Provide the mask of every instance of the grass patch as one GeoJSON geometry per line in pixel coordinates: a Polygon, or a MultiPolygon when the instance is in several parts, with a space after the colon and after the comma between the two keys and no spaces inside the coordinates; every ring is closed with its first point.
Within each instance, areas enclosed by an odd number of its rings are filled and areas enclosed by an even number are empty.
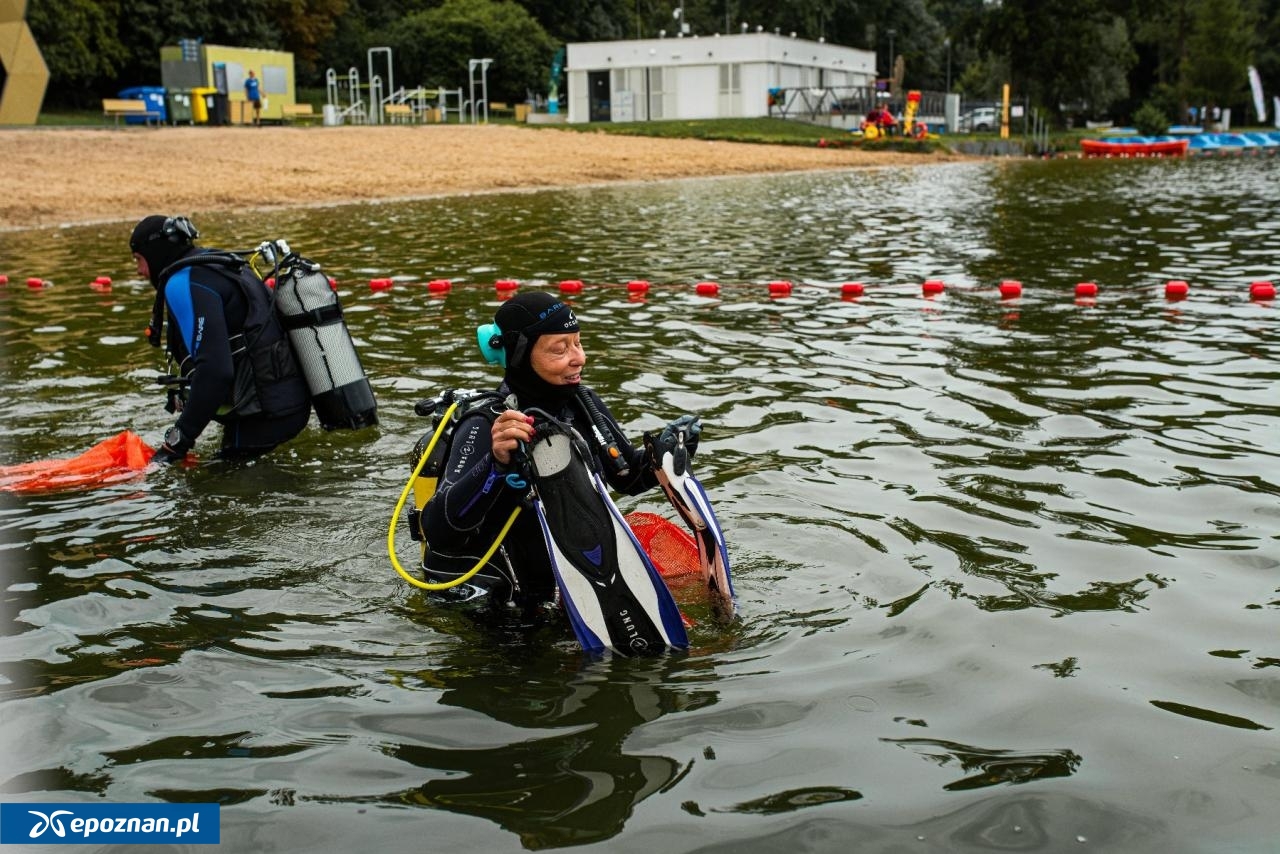
{"type": "Polygon", "coordinates": [[[642,122],[606,122],[579,124],[533,125],[530,127],[551,127],[564,130],[675,139],[695,139],[747,143],[814,147],[824,143],[831,147],[859,147],[866,150],[928,152],[938,147],[938,142],[894,138],[865,142],[860,137],[840,129],[775,118],[732,118],[734,119],[678,120],[642,122]]]}

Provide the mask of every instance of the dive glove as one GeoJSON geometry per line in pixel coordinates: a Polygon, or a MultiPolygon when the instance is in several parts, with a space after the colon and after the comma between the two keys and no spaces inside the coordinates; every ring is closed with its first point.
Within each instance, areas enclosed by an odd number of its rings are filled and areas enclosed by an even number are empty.
{"type": "Polygon", "coordinates": [[[661,431],[654,443],[655,462],[660,463],[663,455],[668,452],[673,452],[677,449],[679,433],[683,432],[684,436],[683,444],[690,458],[695,454],[701,431],[700,420],[698,415],[685,414],[674,420],[661,431]]]}
{"type": "Polygon", "coordinates": [[[166,432],[163,442],[152,457],[153,462],[167,464],[183,460],[194,443],[175,425],[166,432]]]}

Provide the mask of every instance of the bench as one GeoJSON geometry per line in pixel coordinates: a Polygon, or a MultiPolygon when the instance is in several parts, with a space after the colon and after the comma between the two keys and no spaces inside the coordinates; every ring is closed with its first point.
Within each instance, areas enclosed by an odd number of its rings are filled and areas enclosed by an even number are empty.
{"type": "Polygon", "coordinates": [[[407,104],[389,104],[384,107],[384,113],[390,122],[412,122],[414,118],[412,107],[407,104]]]}
{"type": "Polygon", "coordinates": [[[102,103],[104,119],[108,117],[114,118],[117,129],[122,116],[142,116],[149,126],[153,120],[159,126],[160,114],[150,109],[145,101],[134,99],[103,99],[102,103]]]}
{"type": "Polygon", "coordinates": [[[308,122],[320,119],[320,115],[316,113],[310,103],[282,104],[282,119],[285,123],[308,122]]]}

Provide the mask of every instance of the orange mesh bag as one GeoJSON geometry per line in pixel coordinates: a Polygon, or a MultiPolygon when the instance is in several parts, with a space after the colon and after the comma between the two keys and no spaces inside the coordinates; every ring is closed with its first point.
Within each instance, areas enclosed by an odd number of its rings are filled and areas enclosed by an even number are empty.
{"type": "Polygon", "coordinates": [[[628,513],[625,518],[643,549],[649,556],[655,567],[664,578],[679,578],[700,573],[697,545],[690,534],[667,519],[656,514],[643,512],[628,513]]]}
{"type": "Polygon", "coordinates": [[[146,468],[155,452],[139,436],[130,431],[125,431],[94,446],[84,453],[70,459],[57,459],[0,467],[0,491],[22,493],[94,487],[134,477],[146,468]]]}

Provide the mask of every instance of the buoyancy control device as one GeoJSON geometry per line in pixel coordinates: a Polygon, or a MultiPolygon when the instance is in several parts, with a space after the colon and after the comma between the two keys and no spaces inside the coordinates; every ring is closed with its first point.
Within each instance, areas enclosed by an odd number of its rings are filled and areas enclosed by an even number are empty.
{"type": "Polygon", "coordinates": [[[453,389],[415,405],[415,414],[432,419],[431,429],[422,436],[415,445],[410,460],[410,468],[417,471],[420,461],[422,465],[413,482],[414,506],[408,510],[408,521],[411,538],[421,544],[423,560],[426,556],[427,545],[421,526],[422,509],[434,494],[444,467],[448,460],[453,432],[464,416],[485,405],[498,405],[504,397],[493,391],[453,389]],[[430,450],[425,463],[421,458],[430,450]]]}
{"type": "Polygon", "coordinates": [[[352,340],[337,293],[319,264],[292,252],[282,239],[261,244],[250,260],[260,276],[268,266],[275,281],[274,303],[277,316],[285,330],[310,392],[312,405],[324,430],[357,429],[378,424],[376,400],[352,340]]]}

